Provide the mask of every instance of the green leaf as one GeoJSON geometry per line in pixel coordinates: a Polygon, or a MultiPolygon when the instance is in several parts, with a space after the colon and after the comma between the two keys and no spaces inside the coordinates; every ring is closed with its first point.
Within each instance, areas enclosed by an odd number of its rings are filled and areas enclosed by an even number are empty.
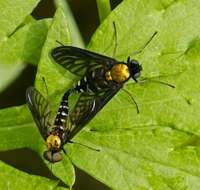
{"type": "Polygon", "coordinates": [[[0,79],[1,83],[0,87],[0,91],[3,91],[22,71],[25,67],[25,63],[37,64],[39,60],[41,52],[42,47],[45,40],[48,28],[51,21],[51,19],[45,19],[37,21],[34,21],[31,17],[31,20],[27,18],[25,22],[28,23],[22,27],[17,30],[12,36],[5,41],[3,41],[0,45],[1,52],[0,57],[0,72],[1,70],[0,79]]]}
{"type": "MultiPolygon", "coordinates": [[[[78,167],[113,189],[134,190],[141,190],[148,189],[161,190],[165,189],[196,190],[200,188],[200,163],[199,159],[200,151],[200,133],[199,129],[200,117],[200,91],[199,86],[200,74],[200,58],[199,54],[200,46],[200,2],[192,0],[171,1],[167,0],[143,0],[137,1],[125,0],[106,18],[93,37],[88,48],[96,52],[112,56],[115,45],[113,22],[115,22],[117,33],[117,48],[114,57],[118,60],[126,60],[129,55],[139,61],[143,67],[141,79],[147,79],[164,81],[176,85],[175,89],[156,83],[146,81],[136,84],[131,81],[123,87],[132,93],[138,104],[141,114],[137,114],[134,105],[129,97],[121,90],[73,140],[101,151],[95,151],[76,143],[64,145],[68,156],[63,155],[64,160],[53,165],[53,173],[71,187],[74,182],[74,170],[70,160],[78,167]],[[149,40],[156,30],[158,33],[141,53],[133,56],[135,52],[141,49],[149,40]]],[[[58,109],[59,102],[65,90],[71,86],[77,78],[54,63],[50,55],[51,49],[59,45],[54,41],[58,40],[65,44],[69,44],[70,36],[64,15],[61,9],[58,9],[50,27],[41,55],[36,81],[36,87],[46,96],[45,86],[42,77],[44,77],[48,88],[48,95],[53,110],[58,109]]],[[[0,146],[1,150],[27,146],[38,152],[41,156],[46,148],[38,131],[30,120],[31,116],[26,107],[12,108],[0,111],[0,124],[2,132],[0,134],[1,142],[0,146]]]]}
{"type": "MultiPolygon", "coordinates": [[[[3,150],[7,150],[11,149],[28,147],[34,150],[43,158],[43,153],[46,149],[45,143],[42,138],[37,129],[31,117],[31,113],[28,111],[27,107],[18,107],[14,108],[6,109],[0,112],[0,119],[2,134],[2,143],[0,149],[3,150]],[[17,122],[13,120],[13,118],[17,119],[17,122]],[[9,119],[5,117],[9,115],[9,119]],[[14,138],[9,138],[11,136],[14,138]]],[[[57,45],[56,40],[64,42],[69,42],[70,40],[69,35],[66,34],[67,26],[65,17],[62,9],[58,9],[49,29],[45,43],[42,49],[41,57],[36,78],[37,78],[37,82],[38,88],[42,88],[45,93],[44,83],[41,78],[44,77],[47,84],[49,94],[51,94],[51,90],[55,90],[55,88],[51,89],[51,84],[47,81],[52,80],[57,80],[57,77],[61,78],[63,74],[58,72],[56,77],[55,72],[57,70],[50,67],[54,66],[51,61],[50,53],[51,49],[57,45]],[[40,70],[43,70],[41,75],[40,70]]],[[[59,163],[53,164],[53,173],[57,176],[70,186],[72,186],[75,180],[74,168],[67,156],[63,156],[63,161],[59,163]]],[[[48,167],[51,167],[48,162],[46,162],[48,167]]],[[[66,82],[64,76],[62,80],[66,82]]],[[[59,95],[59,100],[60,102],[60,93],[59,95]]],[[[65,84],[63,81],[63,85],[65,84]]]]}
{"type": "MultiPolygon", "coordinates": [[[[46,145],[35,124],[26,105],[21,107],[18,107],[1,110],[0,115],[0,128],[2,140],[1,142],[0,149],[1,151],[19,148],[23,148],[27,147],[32,149],[36,151],[43,159],[43,153],[46,149],[46,145]]],[[[70,42],[70,38],[69,33],[67,35],[68,28],[65,17],[63,11],[59,8],[56,12],[55,16],[52,21],[48,31],[47,37],[44,45],[42,49],[41,57],[38,68],[36,84],[39,90],[40,88],[45,92],[44,82],[41,77],[44,77],[48,88],[49,97],[52,93],[52,91],[56,92],[55,85],[54,87],[52,81],[57,81],[58,78],[63,78],[63,81],[60,80],[61,83],[58,85],[66,87],[66,80],[64,75],[57,70],[57,76],[56,73],[56,69],[52,67],[54,66],[51,60],[50,53],[51,49],[57,45],[60,45],[55,41],[57,40],[68,43],[70,42]]],[[[63,161],[53,165],[53,170],[54,174],[64,181],[70,187],[74,184],[75,178],[75,174],[73,166],[70,161],[68,157],[63,155],[63,161]]],[[[60,93],[58,93],[59,96],[57,100],[59,103],[60,99],[60,93]]],[[[47,161],[46,162],[48,167],[51,167],[47,161]]],[[[57,106],[53,106],[57,111],[57,106]]]]}
{"type": "MultiPolygon", "coordinates": [[[[40,0],[21,1],[19,0],[15,1],[11,0],[12,1],[0,1],[0,26],[1,24],[0,33],[0,47],[1,51],[0,58],[0,69],[2,74],[0,76],[1,85],[0,86],[0,91],[3,91],[21,72],[24,68],[23,62],[37,63],[38,57],[40,54],[40,45],[42,44],[44,35],[44,21],[39,22],[39,24],[33,24],[34,19],[29,15],[35,7],[40,0]],[[37,36],[39,34],[36,38],[33,35],[33,30],[37,36]],[[36,27],[40,25],[40,30],[36,27]],[[37,44],[33,41],[38,40],[37,44]],[[6,64],[13,64],[11,66],[6,64]]],[[[45,24],[47,25],[47,21],[45,24]]]]}
{"type": "Polygon", "coordinates": [[[122,91],[117,94],[90,123],[83,131],[74,138],[78,142],[100,149],[99,153],[77,145],[67,145],[67,152],[76,166],[85,171],[97,179],[114,189],[159,189],[184,189],[195,190],[200,188],[200,163],[199,159],[200,147],[200,133],[199,129],[200,117],[200,105],[199,100],[200,94],[199,83],[200,77],[199,72],[200,58],[199,54],[200,44],[199,36],[200,27],[198,23],[200,22],[200,2],[190,0],[176,1],[149,1],[143,0],[137,1],[127,0],[120,4],[109,16],[97,31],[93,37],[89,45],[89,49],[112,56],[114,47],[114,36],[113,21],[115,22],[117,30],[117,48],[115,56],[118,60],[126,60],[128,56],[141,49],[157,30],[158,33],[143,51],[139,54],[131,57],[138,60],[142,64],[143,68],[141,79],[145,78],[163,81],[173,84],[177,87],[173,89],[158,83],[146,82],[135,84],[131,81],[124,87],[131,92],[136,100],[140,109],[140,114],[136,114],[136,110],[129,97],[122,91]],[[93,131],[86,131],[90,127],[93,131]]]}
{"type": "Polygon", "coordinates": [[[34,125],[31,114],[30,113],[26,105],[25,106],[21,106],[8,108],[6,109],[0,110],[0,127],[1,125],[0,132],[1,130],[0,136],[2,139],[0,146],[0,150],[2,151],[21,148],[30,148],[30,147],[35,150],[39,149],[38,143],[44,144],[43,143],[40,138],[38,138],[40,135],[37,129],[34,125]]]}
{"type": "Polygon", "coordinates": [[[43,177],[35,176],[31,175],[13,168],[14,167],[11,167],[2,162],[0,162],[0,171],[1,169],[0,176],[0,189],[6,189],[15,190],[19,189],[24,190],[22,189],[31,190],[41,190],[48,189],[55,190],[64,189],[68,190],[66,189],[68,188],[58,187],[58,181],[49,180],[49,179],[43,177]]]}
{"type": "Polygon", "coordinates": [[[58,41],[64,44],[68,44],[71,43],[71,36],[69,32],[68,26],[65,15],[62,10],[61,8],[58,8],[53,20],[47,35],[47,38],[44,45],[42,49],[41,58],[38,67],[38,71],[36,77],[36,86],[41,92],[46,93],[46,91],[44,83],[43,78],[45,78],[45,82],[48,88],[48,94],[49,96],[54,93],[58,91],[58,89],[54,87],[58,85],[60,89],[62,89],[67,86],[67,83],[73,83],[73,74],[71,79],[67,79],[69,72],[66,71],[60,68],[54,63],[50,53],[51,53],[52,49],[60,45],[57,41],[58,41]]]}
{"type": "MultiPolygon", "coordinates": [[[[50,53],[53,48],[60,45],[55,41],[57,40],[65,44],[69,44],[71,42],[70,35],[68,28],[67,20],[63,11],[62,8],[58,8],[56,12],[49,30],[47,36],[45,43],[42,49],[41,58],[38,67],[38,71],[36,77],[36,86],[42,93],[47,95],[43,78],[44,78],[48,89],[48,97],[51,101],[51,106],[53,111],[57,111],[61,98],[61,93],[63,93],[63,89],[66,89],[67,85],[73,82],[74,77],[71,73],[71,78],[68,80],[66,76],[66,71],[63,71],[60,67],[60,71],[54,63],[53,62],[50,53]]],[[[53,173],[71,187],[75,181],[75,173],[74,168],[71,162],[67,156],[63,155],[63,161],[55,164],[54,165],[53,173]]],[[[38,152],[42,155],[44,151],[44,148],[41,154],[41,150],[38,152]]],[[[50,167],[49,165],[46,166],[50,167]]]]}
{"type": "MultiPolygon", "coordinates": [[[[50,94],[51,92],[51,85],[48,85],[48,79],[53,79],[54,69],[51,69],[52,73],[48,72],[46,68],[48,68],[51,63],[49,53],[53,47],[57,46],[56,40],[64,42],[70,42],[69,34],[67,34],[68,27],[66,23],[66,19],[62,10],[63,9],[58,9],[49,29],[47,38],[46,40],[46,35],[50,22],[47,20],[42,20],[36,22],[29,17],[24,21],[25,25],[20,27],[16,32],[11,35],[9,39],[1,44],[2,51],[5,51],[1,55],[1,61],[7,64],[7,65],[19,62],[26,61],[33,63],[37,63],[40,56],[41,47],[43,46],[42,53],[38,70],[44,67],[47,72],[46,75],[42,72],[42,78],[43,76],[46,80],[50,94]],[[45,39],[45,43],[44,47],[43,44],[45,39]]],[[[46,148],[45,143],[35,126],[36,125],[31,117],[31,114],[25,105],[21,107],[12,108],[1,110],[0,115],[0,126],[2,141],[0,148],[1,151],[19,148],[27,147],[32,149],[39,153],[41,157],[43,157],[43,153],[46,148]]],[[[68,157],[64,157],[62,162],[54,164],[53,167],[54,174],[64,181],[64,182],[70,186],[74,183],[75,179],[74,169],[68,157]]],[[[40,71],[38,71],[37,78],[40,78],[40,71]]],[[[51,167],[48,162],[47,163],[48,166],[51,167]]],[[[43,80],[41,85],[44,85],[43,80]]],[[[23,3],[23,6],[27,5],[23,3]]]]}
{"type": "Polygon", "coordinates": [[[12,81],[16,79],[25,67],[24,63],[28,63],[37,64],[40,56],[41,47],[45,39],[49,23],[50,23],[50,19],[45,19],[38,21],[36,21],[29,15],[32,10],[37,4],[38,1],[29,1],[29,3],[17,2],[8,1],[10,2],[2,1],[0,4],[0,10],[2,9],[0,16],[1,29],[0,30],[0,47],[1,51],[0,58],[0,68],[1,72],[0,79],[1,83],[0,88],[0,92],[4,90],[12,81]],[[13,12],[16,7],[17,10],[13,12]],[[13,2],[15,5],[13,7],[13,2]]]}
{"type": "Polygon", "coordinates": [[[0,4],[0,27],[1,25],[0,32],[0,42],[5,41],[7,38],[8,37],[13,34],[13,33],[17,28],[25,19],[27,15],[29,15],[36,6],[38,4],[39,0],[31,0],[27,1],[15,0],[11,0],[7,1],[1,1],[0,4]]]}
{"type": "Polygon", "coordinates": [[[13,64],[31,63],[36,65],[38,62],[40,57],[41,51],[44,41],[45,41],[48,29],[51,22],[51,19],[44,19],[37,21],[33,21],[25,25],[18,30],[6,41],[0,44],[0,47],[2,50],[0,57],[0,63],[3,64],[13,64]]]}

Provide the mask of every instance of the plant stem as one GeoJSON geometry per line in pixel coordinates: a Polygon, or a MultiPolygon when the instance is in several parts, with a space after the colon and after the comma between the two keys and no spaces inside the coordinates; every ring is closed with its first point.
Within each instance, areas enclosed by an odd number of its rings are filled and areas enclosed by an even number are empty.
{"type": "Polygon", "coordinates": [[[69,27],[72,39],[73,45],[76,46],[83,48],[85,47],[85,45],[82,38],[81,34],[78,28],[77,24],[75,20],[72,12],[69,6],[69,5],[66,0],[54,0],[54,3],[56,7],[62,7],[67,18],[68,24],[69,22],[69,27]]]}
{"type": "Polygon", "coordinates": [[[111,11],[110,0],[96,0],[97,4],[98,11],[100,23],[102,23],[105,18],[109,15],[111,11]]]}

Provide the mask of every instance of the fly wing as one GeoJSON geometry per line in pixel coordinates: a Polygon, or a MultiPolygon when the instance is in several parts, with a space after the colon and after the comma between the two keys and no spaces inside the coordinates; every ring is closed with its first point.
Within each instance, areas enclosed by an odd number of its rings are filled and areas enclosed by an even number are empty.
{"type": "Polygon", "coordinates": [[[62,66],[71,72],[79,76],[83,76],[89,69],[92,70],[92,69],[104,66],[109,68],[116,63],[116,60],[109,57],[105,56],[86,50],[75,47],[69,46],[59,46],[61,47],[56,47],[56,48],[52,50],[51,54],[55,61],[62,66]]]}
{"type": "Polygon", "coordinates": [[[38,128],[43,138],[46,139],[46,138],[49,134],[49,133],[51,126],[50,120],[51,118],[51,111],[49,103],[40,93],[41,92],[37,91],[34,87],[29,87],[26,91],[26,99],[28,106],[30,110],[38,128]]]}
{"type": "Polygon", "coordinates": [[[79,99],[76,104],[73,110],[69,115],[70,119],[71,131],[69,136],[69,140],[74,137],[74,135],[80,131],[90,120],[94,117],[113,96],[121,89],[122,85],[123,84],[116,84],[111,88],[106,91],[102,92],[98,94],[86,92],[84,92],[80,95],[79,99]]]}

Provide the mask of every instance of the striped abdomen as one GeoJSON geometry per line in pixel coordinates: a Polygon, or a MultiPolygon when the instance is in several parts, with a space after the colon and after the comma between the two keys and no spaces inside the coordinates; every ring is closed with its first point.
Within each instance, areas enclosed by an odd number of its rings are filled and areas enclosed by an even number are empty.
{"type": "Polygon", "coordinates": [[[57,126],[64,127],[66,124],[66,122],[68,114],[68,109],[69,111],[68,104],[68,99],[70,94],[70,90],[66,92],[62,98],[62,100],[60,104],[56,118],[54,124],[57,126]]]}

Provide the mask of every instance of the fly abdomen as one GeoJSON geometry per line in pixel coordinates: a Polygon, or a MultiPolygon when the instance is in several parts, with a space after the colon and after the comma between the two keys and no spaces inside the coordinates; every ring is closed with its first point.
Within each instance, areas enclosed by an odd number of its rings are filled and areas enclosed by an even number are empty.
{"type": "Polygon", "coordinates": [[[59,107],[56,118],[54,124],[57,126],[64,126],[66,122],[66,119],[68,115],[68,111],[69,109],[68,104],[68,100],[70,93],[71,90],[69,90],[63,95],[62,100],[59,107]]]}

